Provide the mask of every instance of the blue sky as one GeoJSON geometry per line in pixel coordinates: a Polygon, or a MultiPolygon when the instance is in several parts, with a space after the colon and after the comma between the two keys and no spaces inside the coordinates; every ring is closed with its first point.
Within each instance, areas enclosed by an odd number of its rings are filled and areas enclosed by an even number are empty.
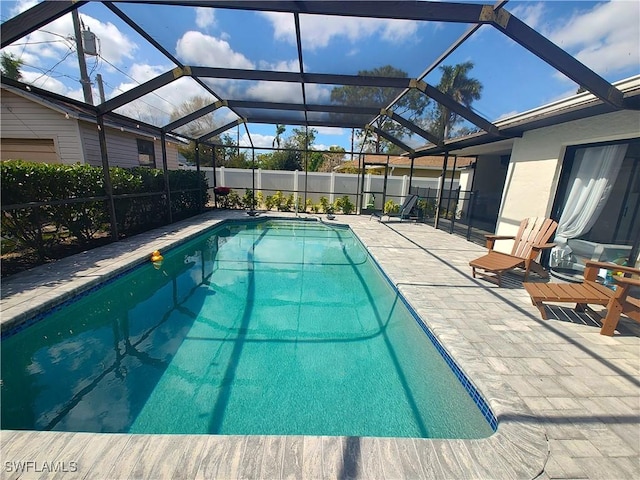
{"type": "MultiPolygon", "coordinates": [[[[284,71],[299,71],[293,15],[204,8],[115,3],[141,26],[184,64],[284,71]]],[[[383,20],[300,15],[305,72],[352,74],[391,64],[415,78],[455,39],[469,26],[464,24],[383,20]]],[[[507,10],[546,36],[609,81],[614,82],[640,73],[640,3],[636,0],[617,0],[610,2],[565,1],[511,1],[505,6],[507,10]]],[[[492,121],[574,94],[578,86],[493,28],[485,25],[446,60],[447,65],[471,60],[475,66],[470,74],[484,85],[482,98],[474,104],[475,111],[492,121]]],[[[176,66],[99,2],[91,2],[80,8],[81,21],[98,37],[99,57],[86,57],[96,100],[98,93],[95,77],[100,72],[108,99],[176,66]]],[[[22,72],[25,81],[77,99],[82,99],[77,62],[72,39],[72,18],[68,15],[4,49],[24,61],[22,72]]],[[[191,79],[183,78],[123,108],[118,112],[158,125],[166,124],[172,112],[194,96],[215,100],[210,94],[191,79]]],[[[220,97],[235,99],[269,99],[273,101],[300,102],[302,97],[299,86],[283,83],[223,81],[210,81],[210,85],[220,97]]],[[[350,149],[350,130],[318,128],[317,147],[338,145],[350,149]]],[[[276,126],[252,124],[248,127],[255,145],[271,145],[276,126]]],[[[36,3],[31,0],[0,2],[0,13],[3,22],[36,3]]],[[[308,103],[328,103],[332,86],[316,85],[306,89],[308,103]]],[[[229,109],[219,109],[212,120],[220,126],[237,117],[229,109]]],[[[425,80],[432,85],[438,84],[440,73],[437,68],[425,80]]],[[[414,136],[408,143],[417,146],[424,143],[414,136]]],[[[246,144],[246,133],[243,126],[239,132],[246,144]]]]}

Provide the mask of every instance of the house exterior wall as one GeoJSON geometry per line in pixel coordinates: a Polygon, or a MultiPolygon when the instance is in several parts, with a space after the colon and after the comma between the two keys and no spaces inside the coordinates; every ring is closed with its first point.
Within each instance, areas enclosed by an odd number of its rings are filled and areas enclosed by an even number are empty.
{"type": "MultiPolygon", "coordinates": [[[[501,235],[511,235],[515,234],[522,219],[528,217],[549,216],[554,202],[565,151],[568,146],[636,138],[640,137],[640,112],[627,110],[598,116],[525,132],[522,138],[516,139],[512,152],[504,188],[496,232],[501,235]]],[[[501,251],[510,251],[512,245],[498,246],[501,251]]]]}
{"type": "MultiPolygon", "coordinates": [[[[73,118],[66,118],[64,113],[4,89],[2,89],[2,107],[0,111],[1,137],[6,139],[45,140],[53,140],[57,162],[64,164],[86,163],[95,166],[101,166],[102,162],[97,128],[95,123],[73,118]]],[[[107,133],[107,148],[110,165],[128,168],[138,166],[138,149],[136,139],[154,140],[150,137],[108,128],[107,133]]],[[[167,164],[169,169],[178,169],[178,153],[177,144],[167,141],[167,164]]],[[[162,169],[162,151],[159,135],[154,142],[154,150],[157,168],[162,169]]]]}
{"type": "MultiPolygon", "coordinates": [[[[139,166],[138,155],[137,138],[148,140],[152,139],[145,136],[138,136],[132,133],[119,131],[116,129],[108,128],[106,137],[107,141],[107,152],[110,165],[128,168],[139,166]]],[[[95,124],[88,122],[80,122],[80,129],[83,141],[86,163],[95,166],[99,166],[102,164],[98,132],[95,124]]],[[[167,163],[169,169],[178,169],[178,153],[176,144],[167,141],[167,163]]],[[[156,168],[162,169],[162,156],[161,143],[159,137],[154,142],[154,151],[156,162],[156,168]]]]}
{"type": "MultiPolygon", "coordinates": [[[[438,179],[442,174],[442,169],[436,169],[414,168],[413,173],[413,177],[420,177],[438,179]]],[[[401,167],[393,166],[390,175],[399,176],[409,176],[411,171],[410,167],[401,167]]],[[[459,180],[460,174],[459,169],[454,172],[454,178],[459,180]]],[[[447,179],[451,179],[451,170],[447,170],[447,179]]],[[[449,167],[453,166],[452,165],[452,160],[449,161],[449,167]]]]}
{"type": "Polygon", "coordinates": [[[6,90],[2,90],[2,107],[0,111],[0,120],[2,127],[1,134],[2,138],[29,139],[53,139],[59,162],[65,164],[73,164],[82,161],[82,150],[78,130],[78,121],[72,118],[66,119],[63,113],[53,110],[35,102],[26,99],[6,90]]]}

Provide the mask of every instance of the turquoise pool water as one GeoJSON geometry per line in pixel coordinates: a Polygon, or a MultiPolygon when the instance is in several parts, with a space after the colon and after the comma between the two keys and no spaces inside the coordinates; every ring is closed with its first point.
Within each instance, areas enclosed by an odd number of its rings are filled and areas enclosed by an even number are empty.
{"type": "Polygon", "coordinates": [[[494,433],[476,404],[350,229],[313,222],[270,221],[223,225],[167,253],[159,270],[148,263],[67,305],[29,327],[2,340],[2,394],[1,413],[2,429],[152,433],[287,434],[452,438],[482,438],[494,433]]]}

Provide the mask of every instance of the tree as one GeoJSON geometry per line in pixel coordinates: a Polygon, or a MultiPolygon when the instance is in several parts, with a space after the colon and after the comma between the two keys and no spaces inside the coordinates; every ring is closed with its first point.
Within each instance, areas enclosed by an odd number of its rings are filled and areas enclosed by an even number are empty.
{"type": "MultiPolygon", "coordinates": [[[[216,145],[216,166],[223,166],[237,168],[250,168],[250,163],[245,152],[240,152],[237,144],[229,134],[225,134],[221,137],[217,136],[208,140],[216,145]]],[[[178,132],[189,137],[199,137],[214,130],[219,126],[214,118],[213,112],[200,117],[177,129],[178,132]]],[[[180,119],[211,104],[210,100],[201,96],[194,96],[184,102],[173,110],[170,115],[170,122],[180,119]]],[[[188,145],[177,148],[188,162],[195,164],[195,141],[190,141],[188,145]]],[[[202,166],[211,166],[213,162],[210,147],[200,145],[200,162],[202,166]]]]}
{"type": "Polygon", "coordinates": [[[16,58],[11,54],[7,54],[6,52],[2,52],[0,59],[0,69],[3,75],[14,80],[18,81],[22,80],[22,75],[20,69],[23,64],[22,60],[16,58]]]}
{"type": "MultiPolygon", "coordinates": [[[[335,104],[350,106],[370,106],[385,108],[401,93],[401,89],[389,87],[353,86],[342,86],[333,88],[331,95],[331,101],[335,104]]],[[[420,91],[412,89],[393,105],[394,112],[413,122],[422,116],[429,103],[429,99],[420,91]]],[[[367,136],[364,131],[360,130],[355,134],[361,142],[365,142],[364,151],[373,151],[377,153],[386,152],[392,153],[397,150],[396,146],[376,134],[367,136]]],[[[406,136],[411,136],[412,132],[385,116],[381,116],[376,121],[374,126],[400,139],[406,136]]],[[[361,76],[394,77],[407,78],[407,73],[390,65],[386,65],[372,70],[363,70],[357,73],[361,76]]],[[[341,119],[347,119],[350,114],[333,114],[341,119]]]]}
{"type": "Polygon", "coordinates": [[[279,149],[281,144],[281,136],[286,130],[286,126],[282,124],[277,124],[276,127],[276,134],[272,143],[272,147],[274,147],[275,149],[276,144],[278,149],[279,149]]]}
{"type": "MultiPolygon", "coordinates": [[[[307,165],[309,171],[315,171],[310,168],[318,168],[321,161],[314,156],[314,152],[310,151],[317,134],[317,130],[310,128],[294,128],[290,136],[284,139],[283,145],[284,149],[267,154],[262,154],[258,156],[258,162],[261,168],[272,170],[296,170],[303,171],[305,168],[305,157],[308,163],[312,166],[307,165]]],[[[284,132],[278,128],[276,134],[284,132]]]]}
{"type": "Polygon", "coordinates": [[[267,170],[287,170],[291,171],[303,169],[301,155],[299,151],[291,150],[280,150],[272,153],[258,155],[257,162],[260,167],[267,170]]]}
{"type": "Polygon", "coordinates": [[[322,152],[312,150],[312,151],[308,152],[307,165],[307,172],[317,172],[323,163],[324,161],[324,156],[322,152]]]}
{"type": "MultiPolygon", "coordinates": [[[[483,86],[480,81],[474,78],[470,78],[468,74],[475,64],[470,61],[464,63],[453,65],[444,65],[439,67],[442,72],[442,76],[437,88],[442,92],[448,95],[457,102],[469,108],[473,101],[480,98],[483,86]]],[[[433,111],[433,122],[431,126],[432,131],[440,140],[451,138],[453,127],[462,120],[460,116],[439,103],[433,111]]]]}
{"type": "Polygon", "coordinates": [[[345,150],[344,148],[337,146],[331,146],[329,149],[331,153],[323,153],[323,161],[317,171],[324,172],[332,172],[335,168],[335,167],[339,166],[344,162],[345,150]]]}
{"type": "MultiPolygon", "coordinates": [[[[214,119],[213,113],[209,113],[198,118],[179,128],[178,131],[183,134],[192,137],[199,137],[214,130],[219,126],[214,119]]],[[[207,98],[200,96],[195,96],[185,101],[171,112],[170,117],[171,122],[182,118],[200,109],[210,105],[212,102],[207,98]]]]}
{"type": "Polygon", "coordinates": [[[288,144],[290,147],[305,151],[309,150],[315,141],[318,131],[313,128],[294,128],[290,137],[286,139],[285,144],[286,146],[288,144]]]}

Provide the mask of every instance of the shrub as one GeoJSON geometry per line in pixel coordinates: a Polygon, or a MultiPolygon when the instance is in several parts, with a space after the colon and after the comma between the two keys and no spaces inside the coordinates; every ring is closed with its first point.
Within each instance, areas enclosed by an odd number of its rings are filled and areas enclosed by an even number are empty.
{"type": "MultiPolygon", "coordinates": [[[[107,233],[110,229],[109,213],[104,200],[64,202],[70,200],[105,196],[102,168],[83,165],[38,164],[19,161],[0,162],[1,200],[3,205],[24,205],[24,207],[2,211],[2,235],[16,240],[18,247],[36,249],[41,260],[46,257],[51,246],[65,237],[71,237],[81,244],[88,243],[100,233],[107,233]],[[24,204],[50,202],[39,207],[24,204]]],[[[160,170],[139,167],[131,169],[112,167],[110,173],[113,195],[129,195],[155,193],[159,195],[121,197],[114,199],[117,226],[120,234],[125,236],[166,223],[168,218],[165,191],[164,173],[160,170]]],[[[177,170],[168,172],[168,179],[171,192],[171,207],[174,218],[179,219],[197,213],[208,200],[207,181],[202,172],[177,170]]]]}
{"type": "Polygon", "coordinates": [[[396,204],[393,200],[387,200],[384,205],[384,212],[385,214],[390,213],[398,213],[400,210],[400,205],[396,204]]]}
{"type": "Polygon", "coordinates": [[[273,196],[267,196],[264,203],[265,207],[265,209],[269,211],[273,209],[275,205],[274,199],[273,196]]]}
{"type": "Polygon", "coordinates": [[[257,200],[254,196],[253,191],[250,189],[246,189],[243,197],[242,200],[243,207],[247,209],[254,209],[257,205],[257,200]]]}
{"type": "Polygon", "coordinates": [[[346,214],[350,214],[351,213],[355,210],[355,206],[351,201],[349,196],[347,195],[346,195],[342,197],[341,205],[342,213],[346,214]]]}
{"type": "Polygon", "coordinates": [[[321,196],[319,200],[320,202],[320,204],[324,213],[327,213],[327,210],[329,206],[329,202],[327,198],[323,196],[321,196]]]}
{"type": "Polygon", "coordinates": [[[418,210],[422,212],[424,218],[434,217],[436,210],[436,206],[434,200],[426,200],[422,199],[417,202],[418,210]]]}
{"type": "Polygon", "coordinates": [[[277,191],[272,197],[272,206],[276,208],[278,211],[282,211],[283,208],[285,204],[285,200],[284,196],[281,191],[277,191]]]}

